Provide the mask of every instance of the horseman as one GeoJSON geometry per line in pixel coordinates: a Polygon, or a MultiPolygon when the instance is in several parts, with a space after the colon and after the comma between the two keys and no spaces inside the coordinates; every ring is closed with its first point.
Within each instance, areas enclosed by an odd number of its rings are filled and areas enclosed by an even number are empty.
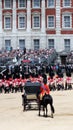
{"type": "Polygon", "coordinates": [[[43,82],[41,84],[40,90],[39,99],[42,100],[43,96],[46,94],[50,94],[50,89],[46,82],[46,80],[43,80],[43,82]]]}
{"type": "Polygon", "coordinates": [[[48,85],[47,84],[46,80],[44,79],[42,84],[41,84],[39,98],[39,115],[40,117],[41,105],[43,106],[44,115],[45,117],[45,109],[46,111],[46,118],[47,116],[47,105],[50,104],[51,110],[51,116],[53,119],[53,113],[55,112],[53,104],[53,99],[51,95],[50,94],[50,89],[48,85]]]}

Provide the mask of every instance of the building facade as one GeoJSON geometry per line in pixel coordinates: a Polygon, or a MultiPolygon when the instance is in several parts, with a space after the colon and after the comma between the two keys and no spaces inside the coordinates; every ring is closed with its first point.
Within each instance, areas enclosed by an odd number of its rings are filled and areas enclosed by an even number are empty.
{"type": "Polygon", "coordinates": [[[73,0],[0,0],[0,49],[5,48],[3,49],[9,50],[11,46],[14,50],[15,49],[18,47],[22,50],[25,46],[26,48],[27,49],[48,49],[52,48],[56,49],[57,52],[64,51],[62,50],[68,51],[73,50],[73,0]]]}

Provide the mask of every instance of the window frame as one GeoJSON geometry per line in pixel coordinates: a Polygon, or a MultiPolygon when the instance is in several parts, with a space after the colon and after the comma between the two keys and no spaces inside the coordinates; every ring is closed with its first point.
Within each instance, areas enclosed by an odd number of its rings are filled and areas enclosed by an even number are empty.
{"type": "Polygon", "coordinates": [[[26,29],[26,17],[25,15],[18,15],[18,29],[26,29]],[[24,23],[25,21],[24,25],[25,25],[24,27],[20,27],[20,17],[24,18],[25,19],[24,23]]]}
{"type": "Polygon", "coordinates": [[[69,29],[73,28],[72,27],[72,18],[71,14],[64,14],[62,17],[62,28],[69,29]],[[64,18],[67,16],[71,17],[70,18],[70,22],[69,20],[70,24],[70,27],[66,27],[66,25],[64,24],[66,24],[64,20],[64,18]]]}
{"type": "Polygon", "coordinates": [[[21,50],[24,50],[25,44],[25,39],[19,39],[19,49],[21,50]],[[24,45],[23,49],[22,48],[22,44],[20,47],[20,41],[24,40],[22,41],[24,41],[24,45]]]}
{"type": "Polygon", "coordinates": [[[25,6],[21,7],[20,6],[20,1],[22,0],[18,0],[18,8],[19,8],[21,9],[26,8],[26,0],[24,0],[25,4],[25,6]]]}
{"type": "MultiPolygon", "coordinates": [[[[40,2],[42,1],[38,0],[39,1],[39,6],[35,6],[35,4],[34,6],[35,0],[32,0],[32,8],[40,8],[41,6],[40,2]]],[[[37,1],[37,0],[36,0],[36,1],[37,1]]]]}
{"type": "Polygon", "coordinates": [[[12,20],[11,19],[12,17],[8,15],[5,15],[4,17],[4,29],[7,30],[11,29],[12,27],[12,20]],[[10,18],[10,27],[8,29],[6,26],[6,19],[5,21],[6,18],[10,18]]]}
{"type": "Polygon", "coordinates": [[[40,29],[40,15],[36,14],[35,13],[32,17],[32,28],[35,29],[40,29]],[[39,19],[39,26],[37,27],[34,26],[35,21],[34,23],[34,17],[38,17],[39,19]]]}
{"type": "Polygon", "coordinates": [[[5,50],[7,51],[11,51],[6,48],[10,47],[11,49],[11,39],[5,39],[5,50]],[[6,41],[10,41],[10,45],[7,45],[6,47],[6,41]]]}
{"type": "Polygon", "coordinates": [[[47,28],[50,29],[54,29],[55,27],[55,17],[54,15],[48,15],[47,18],[47,28]],[[54,26],[52,27],[49,26],[49,17],[53,17],[54,19],[53,24],[54,26]]]}
{"type": "Polygon", "coordinates": [[[6,0],[4,0],[4,8],[7,9],[11,9],[12,7],[12,2],[14,1],[10,0],[10,7],[6,7],[6,3],[5,5],[6,0]]]}
{"type": "Polygon", "coordinates": [[[54,3],[51,7],[49,4],[49,1],[51,1],[51,0],[47,0],[47,8],[54,8],[55,7],[55,0],[53,0],[54,2],[54,3]]]}
{"type": "Polygon", "coordinates": [[[55,39],[48,39],[48,45],[48,49],[55,49],[55,39]],[[51,43],[50,41],[49,43],[50,40],[54,42],[51,43]],[[53,43],[52,47],[50,44],[52,44],[53,43]]]}
{"type": "Polygon", "coordinates": [[[70,39],[64,39],[64,49],[65,49],[65,51],[69,52],[71,48],[71,40],[70,39]],[[66,45],[66,42],[67,42],[67,44],[69,44],[69,45],[66,45]],[[68,41],[65,41],[65,40],[68,40],[68,41]],[[68,48],[70,48],[68,49],[68,48]],[[68,42],[69,41],[69,42],[68,42]],[[67,47],[67,48],[66,48],[67,47]]]}
{"type": "Polygon", "coordinates": [[[39,50],[40,48],[40,39],[33,39],[33,44],[34,50],[39,50]],[[35,41],[38,41],[38,45],[34,45],[36,44],[35,41]]]}
{"type": "Polygon", "coordinates": [[[67,1],[63,0],[63,7],[71,7],[71,0],[70,1],[70,5],[65,6],[67,5],[64,3],[67,1]]]}

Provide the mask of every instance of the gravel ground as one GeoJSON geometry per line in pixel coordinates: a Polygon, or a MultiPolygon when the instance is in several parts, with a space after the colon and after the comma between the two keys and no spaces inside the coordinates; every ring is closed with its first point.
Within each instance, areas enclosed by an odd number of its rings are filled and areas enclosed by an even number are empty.
{"type": "Polygon", "coordinates": [[[52,118],[50,117],[51,111],[50,112],[50,107],[48,104],[48,116],[47,118],[42,116],[43,115],[42,111],[40,118],[38,115],[38,110],[30,110],[23,112],[22,101],[21,93],[16,93],[4,94],[0,94],[0,130],[49,130],[47,129],[54,130],[73,130],[73,90],[68,90],[64,91],[57,91],[51,92],[52,98],[53,96],[55,111],[54,118],[52,118]]]}

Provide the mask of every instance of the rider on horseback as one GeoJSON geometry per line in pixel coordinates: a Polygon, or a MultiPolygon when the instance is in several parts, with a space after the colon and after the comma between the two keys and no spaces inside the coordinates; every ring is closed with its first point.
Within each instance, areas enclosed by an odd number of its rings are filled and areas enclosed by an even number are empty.
{"type": "Polygon", "coordinates": [[[45,80],[44,79],[42,84],[41,82],[40,92],[39,97],[41,101],[42,99],[42,97],[46,94],[50,94],[50,89],[45,80]]]}
{"type": "Polygon", "coordinates": [[[51,95],[50,94],[50,89],[45,80],[44,79],[42,84],[41,82],[40,92],[39,97],[39,115],[40,117],[41,104],[43,106],[44,116],[45,114],[45,108],[46,110],[46,117],[47,115],[47,105],[50,104],[51,110],[51,116],[53,119],[53,114],[55,111],[53,105],[53,99],[51,95]]]}

